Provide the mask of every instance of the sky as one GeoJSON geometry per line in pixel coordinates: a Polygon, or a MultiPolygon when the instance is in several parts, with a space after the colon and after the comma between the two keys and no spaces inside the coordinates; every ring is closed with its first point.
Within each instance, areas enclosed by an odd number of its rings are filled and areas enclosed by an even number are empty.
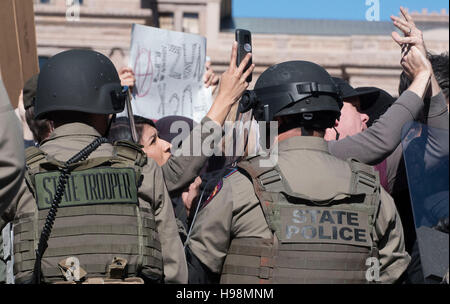
{"type": "Polygon", "coordinates": [[[390,14],[398,15],[400,6],[408,7],[411,11],[422,11],[423,8],[427,8],[429,12],[434,11],[440,12],[444,7],[449,12],[449,0],[233,0],[233,16],[236,17],[299,18],[322,19],[366,20],[366,12],[370,9],[374,10],[376,3],[379,3],[379,15],[380,21],[386,21],[390,20],[390,14]]]}

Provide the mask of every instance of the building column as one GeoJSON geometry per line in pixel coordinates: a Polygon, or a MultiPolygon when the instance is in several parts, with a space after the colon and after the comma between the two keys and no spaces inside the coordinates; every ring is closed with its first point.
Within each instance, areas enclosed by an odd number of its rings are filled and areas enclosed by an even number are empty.
{"type": "Polygon", "coordinates": [[[206,8],[206,37],[208,40],[208,46],[212,47],[217,46],[219,36],[220,28],[221,14],[220,10],[221,2],[220,0],[212,0],[208,2],[206,8]]]}
{"type": "Polygon", "coordinates": [[[176,9],[174,12],[174,23],[175,31],[182,32],[183,30],[183,11],[179,9],[176,9]]]}

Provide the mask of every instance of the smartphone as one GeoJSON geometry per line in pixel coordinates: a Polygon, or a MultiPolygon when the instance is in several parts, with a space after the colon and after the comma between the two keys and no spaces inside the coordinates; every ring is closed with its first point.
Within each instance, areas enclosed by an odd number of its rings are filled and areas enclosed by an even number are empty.
{"type": "MultiPolygon", "coordinates": [[[[251,32],[247,30],[241,29],[236,29],[235,33],[236,39],[238,43],[237,64],[238,67],[248,53],[252,53],[252,49],[251,32]]],[[[245,69],[246,71],[252,64],[252,60],[251,58],[248,64],[245,69]]],[[[250,74],[246,81],[250,83],[252,80],[252,74],[250,74]]]]}

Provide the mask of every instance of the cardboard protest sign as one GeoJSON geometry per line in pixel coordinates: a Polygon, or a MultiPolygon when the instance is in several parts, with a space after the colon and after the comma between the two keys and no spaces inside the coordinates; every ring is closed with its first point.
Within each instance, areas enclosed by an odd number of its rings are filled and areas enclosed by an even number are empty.
{"type": "Polygon", "coordinates": [[[16,108],[20,92],[25,82],[34,75],[38,73],[38,64],[36,42],[33,2],[32,0],[2,0],[0,3],[0,31],[2,39],[0,46],[0,72],[12,104],[16,108]]]}
{"type": "Polygon", "coordinates": [[[170,31],[141,25],[133,24],[129,66],[133,69],[136,79],[132,103],[133,113],[150,119],[158,119],[171,115],[178,115],[188,117],[198,122],[206,115],[212,104],[211,91],[204,88],[203,77],[205,71],[206,49],[206,38],[196,35],[170,31]]]}

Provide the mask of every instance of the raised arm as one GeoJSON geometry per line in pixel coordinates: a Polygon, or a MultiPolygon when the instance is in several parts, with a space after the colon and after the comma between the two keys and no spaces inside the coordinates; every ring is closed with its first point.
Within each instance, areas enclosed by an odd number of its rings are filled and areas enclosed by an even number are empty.
{"type": "MultiPolygon", "coordinates": [[[[431,127],[443,129],[449,129],[449,116],[445,98],[434,73],[431,74],[431,84],[430,89],[427,93],[426,106],[427,109],[426,114],[426,123],[431,127]]],[[[409,45],[415,45],[425,57],[428,53],[423,37],[422,30],[418,29],[412,17],[407,10],[402,7],[400,9],[402,17],[391,16],[395,26],[403,32],[405,36],[401,37],[397,32],[393,32],[392,35],[393,39],[401,46],[406,48],[409,45]]]]}
{"type": "Polygon", "coordinates": [[[432,72],[431,65],[418,49],[419,48],[413,46],[404,55],[402,61],[402,66],[414,79],[411,85],[389,109],[386,113],[369,128],[364,131],[353,136],[350,136],[338,141],[329,141],[329,147],[330,153],[337,157],[344,159],[354,157],[367,164],[375,165],[379,163],[393,152],[401,142],[401,130],[404,124],[411,120],[417,120],[420,116],[423,110],[424,104],[423,99],[428,89],[430,77],[432,72]]]}

